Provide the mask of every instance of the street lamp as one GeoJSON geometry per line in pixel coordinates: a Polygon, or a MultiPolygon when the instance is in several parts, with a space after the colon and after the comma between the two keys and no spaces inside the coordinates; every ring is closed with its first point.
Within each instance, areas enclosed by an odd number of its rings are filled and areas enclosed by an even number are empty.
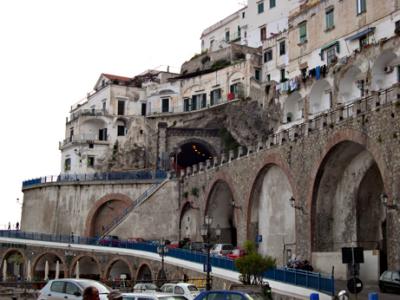
{"type": "Polygon", "coordinates": [[[393,203],[389,203],[389,200],[387,194],[383,193],[380,196],[381,201],[384,206],[388,209],[392,209],[396,210],[400,209],[400,207],[397,203],[396,199],[393,200],[393,203]]]}
{"type": "MultiPolygon", "coordinates": [[[[210,255],[210,251],[211,247],[210,238],[211,235],[210,228],[211,225],[213,220],[211,216],[206,215],[204,219],[204,223],[201,228],[201,234],[206,245],[205,244],[207,251],[207,259],[205,264],[204,265],[204,270],[207,274],[206,279],[206,291],[211,290],[211,278],[210,274],[211,270],[210,255]]],[[[219,224],[218,224],[215,230],[215,234],[217,239],[221,236],[221,230],[219,224]]]]}
{"type": "Polygon", "coordinates": [[[160,276],[162,281],[166,279],[164,267],[164,258],[168,252],[168,248],[166,246],[164,239],[161,239],[159,246],[157,247],[157,251],[161,258],[161,267],[160,276]]]}

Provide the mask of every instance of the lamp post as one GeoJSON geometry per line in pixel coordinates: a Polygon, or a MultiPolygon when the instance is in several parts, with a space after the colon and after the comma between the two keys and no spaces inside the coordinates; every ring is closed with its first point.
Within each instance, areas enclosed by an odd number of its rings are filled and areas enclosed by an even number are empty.
{"type": "MultiPolygon", "coordinates": [[[[210,274],[211,270],[210,255],[210,251],[211,247],[210,238],[211,235],[210,228],[211,225],[213,220],[211,216],[206,215],[204,219],[204,223],[202,226],[201,230],[201,234],[206,244],[207,254],[207,258],[206,263],[204,266],[204,270],[205,270],[207,274],[206,279],[206,291],[211,290],[211,278],[210,274]]],[[[221,230],[218,224],[215,233],[215,234],[218,240],[221,234],[221,230]]]]}
{"type": "Polygon", "coordinates": [[[164,239],[161,239],[159,246],[157,247],[157,251],[161,258],[161,267],[160,276],[163,281],[166,277],[165,275],[164,264],[164,258],[168,252],[168,248],[166,246],[164,239]]]}

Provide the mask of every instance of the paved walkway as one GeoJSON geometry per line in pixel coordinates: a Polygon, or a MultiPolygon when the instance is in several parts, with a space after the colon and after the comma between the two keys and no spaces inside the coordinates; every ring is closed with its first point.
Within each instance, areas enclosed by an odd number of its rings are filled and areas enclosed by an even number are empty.
{"type": "MultiPolygon", "coordinates": [[[[350,293],[351,297],[350,299],[357,299],[361,300],[368,299],[368,294],[373,292],[377,292],[379,296],[379,300],[398,300],[400,299],[400,295],[398,294],[382,293],[379,291],[379,287],[378,285],[370,284],[365,284],[364,282],[364,287],[361,293],[356,296],[351,294],[350,293]]],[[[336,295],[339,291],[343,290],[347,290],[347,281],[342,281],[336,280],[335,283],[336,295]]]]}

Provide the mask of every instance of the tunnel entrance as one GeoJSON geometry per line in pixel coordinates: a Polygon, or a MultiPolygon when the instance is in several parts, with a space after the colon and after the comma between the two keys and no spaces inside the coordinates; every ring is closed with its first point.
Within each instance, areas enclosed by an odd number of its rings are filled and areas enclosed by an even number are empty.
{"type": "Polygon", "coordinates": [[[201,162],[205,162],[207,159],[211,159],[214,157],[208,147],[201,143],[197,142],[190,142],[183,144],[180,148],[180,152],[176,155],[177,163],[175,166],[178,170],[197,164],[201,162]]]}

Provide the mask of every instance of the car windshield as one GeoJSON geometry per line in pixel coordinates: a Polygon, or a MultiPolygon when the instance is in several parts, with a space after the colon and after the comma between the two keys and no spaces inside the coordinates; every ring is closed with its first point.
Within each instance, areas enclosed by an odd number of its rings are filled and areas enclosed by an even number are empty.
{"type": "Polygon", "coordinates": [[[84,289],[89,286],[92,286],[98,289],[100,295],[101,294],[108,294],[110,291],[110,289],[104,285],[95,281],[78,281],[77,284],[79,285],[84,289]]]}
{"type": "Polygon", "coordinates": [[[198,291],[197,287],[193,285],[190,285],[187,287],[189,291],[193,292],[194,291],[198,291]]]}
{"type": "Polygon", "coordinates": [[[187,300],[186,297],[182,296],[178,296],[173,295],[169,296],[161,296],[157,298],[160,300],[187,300]]]}

